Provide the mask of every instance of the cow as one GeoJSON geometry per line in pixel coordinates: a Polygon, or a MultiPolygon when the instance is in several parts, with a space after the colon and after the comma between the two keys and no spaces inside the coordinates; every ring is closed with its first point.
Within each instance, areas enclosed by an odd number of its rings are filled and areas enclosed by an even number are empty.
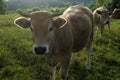
{"type": "Polygon", "coordinates": [[[33,48],[33,52],[36,54],[43,54],[46,56],[47,62],[49,65],[50,66],[51,80],[55,80],[55,73],[57,64],[60,63],[61,65],[61,70],[60,68],[61,76],[62,80],[67,80],[67,76],[68,70],[72,56],[75,53],[82,50],[84,48],[86,48],[87,54],[87,64],[86,69],[91,69],[91,60],[90,62],[91,49],[93,38],[93,15],[91,10],[86,7],[82,5],[73,5],[75,6],[71,6],[65,11],[60,15],[55,15],[49,12],[45,11],[36,11],[29,14],[20,14],[25,17],[20,17],[15,20],[14,23],[18,26],[24,28],[30,28],[32,32],[33,48]]]}
{"type": "Polygon", "coordinates": [[[108,31],[110,32],[110,17],[111,13],[106,7],[102,6],[100,7],[99,7],[93,11],[93,14],[94,26],[97,26],[97,29],[100,29],[101,36],[102,35],[104,30],[104,27],[107,23],[108,27],[108,31]]]}
{"type": "Polygon", "coordinates": [[[116,8],[115,8],[112,13],[112,18],[115,19],[120,19],[120,9],[116,8]]]}

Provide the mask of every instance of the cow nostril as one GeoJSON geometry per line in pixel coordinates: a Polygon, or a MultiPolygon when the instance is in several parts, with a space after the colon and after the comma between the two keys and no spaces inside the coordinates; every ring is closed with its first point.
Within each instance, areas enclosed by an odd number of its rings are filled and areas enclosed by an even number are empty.
{"type": "Polygon", "coordinates": [[[109,21],[106,21],[106,24],[109,24],[109,21]]]}
{"type": "Polygon", "coordinates": [[[46,51],[46,47],[35,47],[34,49],[36,54],[44,54],[46,51]]]}

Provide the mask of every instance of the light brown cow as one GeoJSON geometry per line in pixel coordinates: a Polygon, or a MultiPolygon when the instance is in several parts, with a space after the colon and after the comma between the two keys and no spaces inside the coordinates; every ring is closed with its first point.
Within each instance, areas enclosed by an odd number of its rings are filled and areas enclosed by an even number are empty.
{"type": "Polygon", "coordinates": [[[103,6],[101,7],[100,7],[93,11],[94,27],[95,26],[99,27],[97,28],[100,29],[101,33],[101,35],[102,35],[104,28],[104,27],[107,23],[109,32],[110,30],[110,13],[111,15],[110,11],[105,7],[103,6]]]}
{"type": "Polygon", "coordinates": [[[61,76],[63,80],[66,80],[67,78],[67,73],[69,64],[73,53],[77,52],[81,50],[85,47],[87,51],[87,64],[86,68],[89,69],[91,68],[90,61],[91,48],[93,37],[93,20],[92,11],[86,7],[85,7],[81,5],[76,5],[68,8],[62,15],[54,17],[50,13],[43,11],[41,11],[33,12],[28,15],[25,16],[27,16],[31,19],[29,20],[25,18],[18,18],[15,20],[15,24],[24,28],[31,28],[32,30],[33,44],[33,52],[37,54],[43,54],[45,53],[47,57],[47,62],[50,66],[51,72],[52,75],[51,80],[55,80],[55,74],[56,66],[59,62],[61,65],[61,76]]]}
{"type": "Polygon", "coordinates": [[[120,9],[117,8],[116,7],[112,13],[112,18],[115,19],[120,19],[120,9]]]}

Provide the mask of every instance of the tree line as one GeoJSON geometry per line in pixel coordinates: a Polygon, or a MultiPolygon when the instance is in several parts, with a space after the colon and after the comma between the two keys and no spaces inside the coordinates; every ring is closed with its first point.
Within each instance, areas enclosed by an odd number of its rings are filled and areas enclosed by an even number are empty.
{"type": "Polygon", "coordinates": [[[7,9],[7,5],[5,0],[0,0],[0,14],[5,14],[7,9]]]}
{"type": "Polygon", "coordinates": [[[0,0],[0,14],[5,14],[7,10],[10,11],[15,11],[17,9],[24,9],[36,7],[43,8],[58,7],[58,8],[62,7],[66,7],[77,4],[81,4],[79,3],[86,5],[91,9],[93,10],[98,7],[103,5],[107,7],[108,9],[113,10],[115,8],[120,8],[120,0],[0,0]]]}
{"type": "Polygon", "coordinates": [[[7,2],[8,6],[8,10],[15,10],[17,8],[22,8],[22,9],[34,7],[34,6],[37,7],[43,8],[56,7],[64,7],[76,4],[82,3],[86,3],[96,1],[94,0],[10,0],[7,2]]]}

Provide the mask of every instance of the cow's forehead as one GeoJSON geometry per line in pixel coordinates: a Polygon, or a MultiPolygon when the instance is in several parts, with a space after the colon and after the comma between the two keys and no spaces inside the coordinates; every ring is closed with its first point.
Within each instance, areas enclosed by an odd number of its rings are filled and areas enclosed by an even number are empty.
{"type": "Polygon", "coordinates": [[[107,15],[105,16],[109,15],[109,11],[106,9],[102,9],[104,10],[101,10],[103,15],[107,15]]]}
{"type": "Polygon", "coordinates": [[[51,14],[47,12],[43,11],[34,11],[36,12],[32,12],[30,17],[32,18],[30,19],[42,19],[42,20],[46,19],[50,19],[51,18],[51,14]]]}
{"type": "Polygon", "coordinates": [[[43,11],[35,11],[37,12],[32,12],[30,16],[31,20],[32,26],[37,27],[41,27],[39,26],[45,27],[46,26],[51,22],[52,18],[51,14],[47,12],[43,11]]]}

